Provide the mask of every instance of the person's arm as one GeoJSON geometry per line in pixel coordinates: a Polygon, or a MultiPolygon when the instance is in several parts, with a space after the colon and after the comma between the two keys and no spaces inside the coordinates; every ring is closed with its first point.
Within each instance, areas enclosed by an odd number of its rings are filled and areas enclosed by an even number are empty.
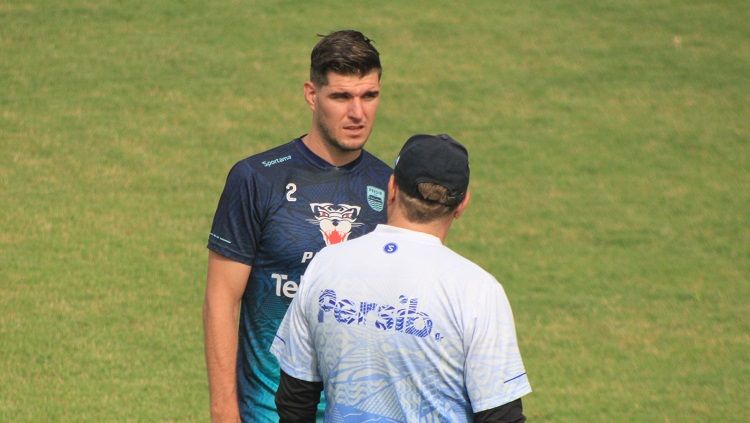
{"type": "Polygon", "coordinates": [[[466,350],[465,373],[465,384],[475,415],[475,422],[525,422],[521,398],[532,391],[519,349],[512,311],[504,289],[491,275],[486,274],[487,279],[482,281],[477,293],[481,295],[471,300],[472,311],[467,314],[468,320],[465,331],[468,343],[466,350]]]}
{"type": "Polygon", "coordinates": [[[523,408],[521,398],[518,399],[497,407],[476,413],[474,417],[474,423],[523,423],[527,420],[523,414],[523,408]]]}
{"type": "Polygon", "coordinates": [[[238,317],[240,304],[251,270],[250,266],[226,258],[209,250],[207,279],[203,311],[205,354],[209,385],[211,421],[215,423],[220,422],[241,422],[237,396],[236,365],[238,341],[238,317]]]}
{"type": "Polygon", "coordinates": [[[280,423],[301,423],[314,422],[316,416],[317,406],[320,400],[320,394],[323,389],[323,382],[310,382],[294,378],[281,370],[281,377],[279,387],[276,393],[275,401],[280,419],[280,423]]]}

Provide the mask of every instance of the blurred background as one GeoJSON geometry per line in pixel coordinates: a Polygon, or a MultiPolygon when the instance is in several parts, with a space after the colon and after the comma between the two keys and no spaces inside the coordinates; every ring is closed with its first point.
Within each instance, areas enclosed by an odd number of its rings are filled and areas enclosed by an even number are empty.
{"type": "Polygon", "coordinates": [[[390,164],[404,141],[413,133],[449,133],[469,147],[474,201],[448,238],[448,245],[497,276],[511,299],[524,360],[534,392],[523,400],[529,422],[748,421],[750,417],[743,392],[750,377],[750,228],[750,4],[739,1],[639,1],[425,2],[159,1],[0,1],[0,421],[208,421],[208,403],[201,321],[208,229],[229,168],[236,161],[306,133],[311,115],[301,96],[316,35],[347,28],[359,29],[375,41],[384,67],[380,110],[368,150],[390,164]]]}

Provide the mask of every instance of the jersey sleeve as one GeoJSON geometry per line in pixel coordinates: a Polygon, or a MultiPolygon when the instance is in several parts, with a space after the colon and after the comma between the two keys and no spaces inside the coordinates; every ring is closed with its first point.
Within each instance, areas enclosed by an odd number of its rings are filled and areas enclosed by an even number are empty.
{"type": "Polygon", "coordinates": [[[215,213],[208,241],[208,248],[221,255],[236,261],[252,266],[257,248],[262,222],[262,200],[257,193],[259,192],[255,176],[250,166],[243,162],[239,162],[230,170],[215,213]]]}
{"type": "Polygon", "coordinates": [[[280,368],[289,375],[297,379],[310,382],[320,382],[321,378],[318,372],[317,357],[314,350],[309,317],[310,312],[313,308],[311,301],[317,301],[317,298],[311,297],[308,280],[311,268],[314,266],[316,259],[313,259],[306,273],[302,277],[299,290],[290,305],[278,330],[271,347],[271,351],[279,362],[280,368]]]}
{"type": "Polygon", "coordinates": [[[488,287],[481,303],[475,305],[470,332],[466,334],[466,346],[465,381],[473,411],[478,412],[503,405],[531,392],[531,387],[529,383],[519,350],[511,308],[504,291],[500,285],[495,281],[488,287]]]}

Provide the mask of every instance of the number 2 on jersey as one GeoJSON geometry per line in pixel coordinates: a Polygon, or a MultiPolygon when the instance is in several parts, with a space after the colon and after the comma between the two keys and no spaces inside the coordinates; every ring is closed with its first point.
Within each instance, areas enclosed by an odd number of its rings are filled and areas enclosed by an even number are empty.
{"type": "Polygon", "coordinates": [[[292,202],[294,202],[298,200],[294,196],[295,191],[296,193],[297,187],[295,183],[288,183],[286,186],[286,197],[287,201],[292,202]]]}

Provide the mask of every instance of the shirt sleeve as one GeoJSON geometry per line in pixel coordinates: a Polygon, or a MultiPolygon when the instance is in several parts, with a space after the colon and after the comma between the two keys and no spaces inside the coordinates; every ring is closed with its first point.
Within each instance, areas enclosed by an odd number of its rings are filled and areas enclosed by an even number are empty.
{"type": "Polygon", "coordinates": [[[320,394],[323,389],[323,383],[303,381],[290,376],[281,370],[280,382],[275,397],[275,405],[276,403],[280,423],[309,422],[314,422],[316,417],[317,407],[320,401],[320,394]]]}
{"type": "Polygon", "coordinates": [[[500,406],[482,411],[474,415],[473,423],[524,423],[526,419],[523,412],[522,400],[519,398],[510,402],[500,406]]]}
{"type": "Polygon", "coordinates": [[[278,330],[271,347],[271,352],[277,359],[283,371],[294,378],[310,382],[320,382],[321,378],[318,372],[317,357],[314,350],[310,322],[307,309],[312,308],[311,301],[317,301],[317,299],[310,295],[310,275],[314,269],[316,259],[312,259],[306,273],[301,277],[300,287],[290,305],[278,330]]]}
{"type": "Polygon", "coordinates": [[[531,392],[531,387],[529,383],[519,350],[512,312],[503,288],[495,281],[489,284],[482,301],[474,307],[475,312],[465,340],[467,354],[465,368],[466,385],[473,411],[478,412],[506,404],[531,392]]]}
{"type": "Polygon", "coordinates": [[[221,255],[236,261],[252,266],[255,256],[261,231],[262,213],[262,199],[259,198],[256,179],[252,168],[246,162],[238,162],[229,173],[215,213],[208,241],[208,248],[221,255]]]}

